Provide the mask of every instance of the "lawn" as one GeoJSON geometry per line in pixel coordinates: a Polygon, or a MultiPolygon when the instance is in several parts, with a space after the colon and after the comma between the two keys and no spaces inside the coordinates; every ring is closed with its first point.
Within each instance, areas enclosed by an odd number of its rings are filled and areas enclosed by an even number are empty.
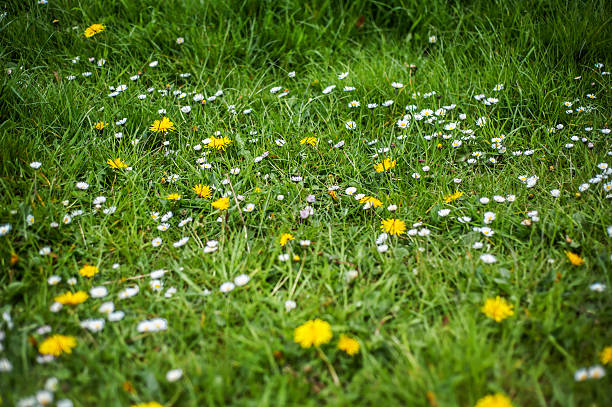
{"type": "Polygon", "coordinates": [[[612,362],[612,177],[611,104],[612,6],[606,1],[455,1],[203,0],[163,1],[8,0],[0,10],[0,406],[346,406],[513,407],[527,406],[604,407],[612,405],[610,366],[612,362]]]}

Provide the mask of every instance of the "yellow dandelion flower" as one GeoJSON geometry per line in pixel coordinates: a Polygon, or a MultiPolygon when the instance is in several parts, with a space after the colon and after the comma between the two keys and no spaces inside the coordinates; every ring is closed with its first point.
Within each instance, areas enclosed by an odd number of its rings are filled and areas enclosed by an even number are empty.
{"type": "Polygon", "coordinates": [[[107,162],[110,168],[115,169],[120,169],[125,168],[128,166],[127,165],[121,158],[120,158],[113,159],[108,159],[107,162]]]}
{"type": "Polygon", "coordinates": [[[65,293],[54,298],[54,301],[59,303],[63,305],[77,305],[82,303],[87,300],[89,296],[86,292],[82,291],[78,291],[74,293],[68,291],[65,293]]]}
{"type": "Polygon", "coordinates": [[[385,172],[389,170],[394,168],[396,165],[396,160],[393,160],[389,158],[385,158],[382,162],[376,162],[373,164],[376,171],[377,172],[385,172]]]}
{"type": "Polygon", "coordinates": [[[94,124],[94,128],[97,130],[103,130],[108,124],[109,123],[104,123],[103,121],[99,121],[94,124]]]}
{"type": "Polygon", "coordinates": [[[565,253],[568,259],[572,265],[576,266],[580,266],[585,264],[584,260],[577,254],[573,253],[569,251],[565,251],[565,253]]]}
{"type": "Polygon", "coordinates": [[[136,404],[132,404],[131,407],[164,407],[163,405],[157,402],[153,401],[149,402],[136,404]]]}
{"type": "Polygon", "coordinates": [[[331,327],[329,323],[320,319],[313,320],[310,320],[296,328],[294,331],[294,342],[299,343],[302,348],[309,348],[312,346],[319,347],[320,345],[328,343],[331,339],[333,335],[331,329],[331,327]]]}
{"type": "Polygon", "coordinates": [[[59,356],[64,353],[68,354],[72,353],[72,349],[76,346],[77,342],[75,337],[70,336],[66,336],[58,334],[55,334],[45,339],[40,345],[38,349],[41,354],[46,355],[59,356]]]}
{"type": "Polygon", "coordinates": [[[91,278],[92,277],[99,272],[99,271],[98,267],[86,264],[79,270],[79,272],[82,276],[91,278]]]}
{"type": "Polygon", "coordinates": [[[223,197],[219,199],[211,203],[211,204],[214,208],[222,211],[228,209],[230,205],[230,202],[229,197],[223,197]]]}
{"type": "Polygon", "coordinates": [[[301,145],[305,144],[309,144],[312,146],[317,146],[315,145],[319,142],[318,141],[316,137],[304,137],[300,142],[301,145]]]}
{"type": "Polygon", "coordinates": [[[172,193],[167,195],[166,200],[177,201],[181,199],[181,195],[177,193],[172,193]]]}
{"type": "Polygon", "coordinates": [[[205,146],[208,148],[225,151],[226,147],[230,145],[233,141],[227,137],[216,137],[212,136],[210,142],[205,146]]]}
{"type": "Polygon", "coordinates": [[[196,195],[197,195],[202,198],[208,198],[212,195],[212,191],[210,187],[205,185],[200,184],[196,184],[192,189],[196,195]]]}
{"type": "Polygon", "coordinates": [[[602,364],[605,365],[612,363],[612,346],[607,346],[601,351],[600,355],[600,359],[602,364]]]}
{"type": "Polygon", "coordinates": [[[402,220],[396,219],[386,219],[381,221],[381,230],[391,235],[399,235],[403,234],[406,230],[406,224],[402,220]]]}
{"type": "Polygon", "coordinates": [[[257,187],[255,188],[254,189],[254,193],[260,193],[262,192],[261,188],[257,187]]]}
{"type": "Polygon", "coordinates": [[[283,233],[280,238],[280,243],[281,247],[285,246],[286,245],[288,241],[293,240],[295,239],[293,235],[289,233],[283,233]]]}
{"type": "Polygon", "coordinates": [[[459,191],[456,191],[456,192],[445,197],[444,196],[444,201],[445,203],[449,203],[454,201],[460,198],[464,193],[459,191]]]}
{"type": "Polygon", "coordinates": [[[337,200],[338,198],[336,191],[332,190],[329,190],[328,193],[334,200],[337,200]]]}
{"type": "Polygon", "coordinates": [[[514,315],[513,305],[509,304],[506,299],[499,296],[498,295],[495,299],[491,298],[487,299],[481,310],[486,316],[490,318],[495,320],[496,322],[500,322],[509,317],[514,315]]]}
{"type": "Polygon", "coordinates": [[[513,407],[512,403],[508,397],[500,393],[493,395],[488,395],[482,398],[476,403],[475,407],[513,407]]]}
{"type": "Polygon", "coordinates": [[[360,203],[366,204],[370,203],[371,207],[377,208],[382,206],[382,201],[374,197],[370,196],[364,196],[360,201],[360,203]]]}
{"type": "Polygon", "coordinates": [[[84,33],[84,35],[88,38],[89,38],[105,30],[105,26],[101,24],[93,24],[87,28],[86,29],[84,33]]]}
{"type": "Polygon", "coordinates": [[[346,335],[342,334],[340,337],[338,344],[338,349],[343,351],[347,353],[348,355],[352,356],[358,353],[360,348],[360,345],[358,341],[346,335]]]}
{"type": "Polygon", "coordinates": [[[155,120],[149,129],[154,132],[158,132],[165,133],[169,131],[174,131],[175,129],[173,122],[169,121],[171,120],[166,117],[163,117],[162,120],[155,120]]]}

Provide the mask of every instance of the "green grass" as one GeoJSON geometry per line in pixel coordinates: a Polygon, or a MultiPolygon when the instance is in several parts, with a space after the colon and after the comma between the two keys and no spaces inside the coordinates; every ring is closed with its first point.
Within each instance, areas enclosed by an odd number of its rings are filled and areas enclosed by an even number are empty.
{"type": "Polygon", "coordinates": [[[154,400],[165,406],[299,406],[332,405],[474,406],[485,394],[504,393],[515,406],[610,406],[610,376],[576,383],[574,371],[601,363],[599,353],[612,342],[610,199],[603,187],[611,177],[596,166],[610,162],[611,136],[600,131],[611,126],[610,61],[612,42],[609,2],[515,1],[309,1],[52,1],[45,5],[12,0],[2,6],[0,21],[0,223],[13,226],[0,240],[0,310],[11,315],[14,327],[3,320],[0,357],[11,363],[11,372],[0,372],[1,405],[13,405],[42,389],[49,376],[60,379],[55,399],[69,398],[77,406],[125,406],[154,400]],[[293,341],[294,328],[315,317],[331,323],[333,340],[321,347],[339,377],[339,386],[315,348],[303,349],[293,341]],[[74,351],[46,364],[37,364],[38,346],[49,335],[36,333],[42,325],[78,339],[74,351]],[[431,229],[431,235],[389,237],[387,253],[376,250],[381,220],[393,217],[431,229]],[[68,290],[85,290],[104,284],[109,295],[51,313],[52,299],[68,290]],[[413,120],[405,131],[395,125],[413,103],[418,111],[456,104],[438,123],[413,120]],[[233,140],[227,151],[208,154],[209,169],[199,169],[197,145],[217,131],[233,140]],[[126,315],[95,334],[79,326],[84,319],[104,317],[97,308],[109,300],[126,315]],[[514,315],[498,324],[480,311],[486,299],[500,295],[514,305],[514,315]],[[232,189],[256,209],[241,214],[232,196],[230,209],[221,215],[210,203],[232,189]],[[366,210],[344,190],[351,186],[382,201],[382,207],[366,210]],[[177,129],[163,136],[148,129],[162,107],[177,129]],[[138,333],[138,322],[157,317],[168,320],[166,332],[138,333]],[[342,333],[359,340],[360,352],[352,357],[335,348],[342,333]],[[250,276],[249,283],[224,294],[218,288],[242,273],[250,276]],[[151,212],[174,212],[168,231],[160,232],[151,212]],[[162,293],[150,289],[148,273],[165,268],[162,293]],[[211,199],[198,199],[190,189],[197,183],[216,186],[211,199]],[[478,233],[485,211],[496,213],[490,238],[478,233]],[[392,171],[376,174],[372,163],[389,157],[397,161],[392,171]],[[191,91],[211,97],[220,89],[224,94],[206,105],[193,101],[191,91]],[[82,32],[93,23],[104,23],[106,31],[86,39],[82,32]],[[78,275],[85,263],[97,265],[101,272],[91,279],[78,275]],[[121,157],[133,170],[111,170],[105,161],[121,157]],[[453,149],[451,142],[465,136],[458,129],[472,129],[474,138],[453,149]],[[119,300],[118,293],[133,284],[141,288],[135,297],[119,300]],[[185,373],[178,382],[167,382],[166,371],[179,367],[185,373]],[[314,214],[304,221],[299,213],[315,195],[314,214]],[[572,267],[564,252],[578,253],[586,264],[572,267]],[[605,179],[577,195],[580,186],[599,174],[605,179]],[[521,175],[540,177],[532,189],[518,181],[521,175]],[[489,107],[473,97],[480,93],[500,100],[489,107]],[[503,135],[504,153],[491,148],[491,139],[503,135]],[[215,253],[204,253],[203,246],[212,239],[220,243],[215,253]],[[534,209],[540,218],[529,227],[521,224],[534,209]],[[109,87],[123,84],[128,89],[111,99],[109,87]],[[269,92],[276,85],[290,90],[285,98],[269,92]],[[296,239],[281,248],[281,233],[292,233],[296,239]],[[444,197],[458,190],[465,194],[447,205],[444,197]],[[514,202],[495,203],[492,197],[515,195],[514,202]],[[498,262],[486,265],[479,256],[493,253],[498,262]],[[299,141],[311,135],[319,140],[316,148],[299,141]],[[228,185],[222,183],[232,168],[241,168],[228,185]],[[607,285],[602,293],[588,289],[595,281],[607,285]],[[484,153],[476,164],[467,163],[475,150],[484,153]],[[175,203],[164,198],[175,191],[183,197],[175,203]],[[98,209],[92,202],[99,195],[108,198],[98,209]],[[51,275],[62,277],[59,285],[46,284],[51,275]],[[102,132],[92,128],[99,121],[110,123],[102,132]],[[184,236],[191,239],[181,248],[172,245],[184,236]],[[80,180],[90,184],[86,192],[75,188],[80,180]],[[65,226],[63,216],[82,209],[65,226]],[[285,311],[286,300],[295,300],[297,308],[285,311]],[[444,131],[448,122],[460,123],[457,130],[444,131]],[[346,274],[357,269],[358,277],[349,283],[346,274]],[[170,286],[178,291],[169,299],[163,295],[170,286]],[[329,95],[321,92],[329,84],[338,86],[329,95]],[[488,118],[485,127],[475,125],[479,116],[488,118]],[[354,131],[344,128],[349,119],[357,123],[354,131]],[[190,216],[194,220],[181,228],[176,224],[190,216]],[[38,171],[29,167],[32,160],[43,163],[38,171]],[[183,100],[172,94],[176,89],[188,94],[183,100]],[[447,218],[437,215],[443,207],[451,210],[447,218]],[[150,243],[158,236],[164,240],[159,248],[150,243]],[[352,99],[362,103],[359,108],[347,108],[352,99]],[[38,254],[43,247],[51,247],[52,255],[38,254]],[[515,156],[511,152],[528,150],[534,154],[515,156]],[[436,132],[453,136],[425,139],[436,132]],[[336,201],[327,192],[338,185],[336,201]],[[101,211],[116,205],[114,214],[101,211]],[[467,225],[457,217],[472,217],[467,225]]]}

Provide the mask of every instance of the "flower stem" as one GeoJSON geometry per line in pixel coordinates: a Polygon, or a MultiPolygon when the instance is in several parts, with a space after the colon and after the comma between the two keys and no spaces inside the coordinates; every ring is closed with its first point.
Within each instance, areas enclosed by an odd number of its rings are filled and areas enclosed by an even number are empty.
{"type": "Polygon", "coordinates": [[[338,376],[333,366],[323,351],[318,347],[317,348],[319,355],[324,362],[327,366],[329,370],[335,385],[340,386],[341,384],[338,376]]]}

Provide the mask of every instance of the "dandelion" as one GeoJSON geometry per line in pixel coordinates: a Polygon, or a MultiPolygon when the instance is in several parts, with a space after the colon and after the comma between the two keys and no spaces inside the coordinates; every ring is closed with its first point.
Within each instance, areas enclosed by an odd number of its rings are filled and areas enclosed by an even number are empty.
{"type": "Polygon", "coordinates": [[[498,295],[495,299],[491,298],[487,299],[481,310],[486,316],[496,321],[496,322],[500,322],[509,317],[514,315],[513,306],[508,303],[506,299],[499,296],[498,295]]]}
{"type": "Polygon", "coordinates": [[[293,235],[289,233],[283,233],[280,238],[279,244],[280,242],[281,247],[284,247],[287,243],[288,242],[295,239],[293,235]]]}
{"type": "Polygon", "coordinates": [[[151,125],[149,129],[154,132],[158,132],[165,133],[169,131],[174,131],[175,129],[173,122],[169,121],[171,120],[166,117],[163,117],[162,120],[154,120],[153,124],[151,125]]]}
{"type": "Polygon", "coordinates": [[[170,195],[169,193],[165,199],[171,201],[177,201],[181,199],[181,195],[177,193],[171,193],[170,195]]]}
{"type": "Polygon", "coordinates": [[[101,131],[102,130],[107,126],[108,126],[108,123],[104,123],[103,121],[99,121],[94,124],[94,128],[97,130],[101,131]]]}
{"type": "Polygon", "coordinates": [[[121,158],[120,158],[113,159],[108,159],[107,162],[110,168],[115,169],[120,169],[125,168],[128,166],[127,165],[121,158]]]}
{"type": "Polygon", "coordinates": [[[212,191],[210,187],[205,185],[200,184],[196,184],[192,189],[193,190],[195,194],[201,198],[208,198],[212,195],[212,191]]]}
{"type": "Polygon", "coordinates": [[[208,148],[215,149],[219,151],[225,151],[226,147],[229,146],[232,142],[232,140],[227,137],[216,137],[214,136],[210,138],[210,142],[205,146],[208,148]]]}
{"type": "Polygon", "coordinates": [[[333,335],[331,329],[331,327],[329,323],[320,319],[316,319],[314,320],[310,320],[296,328],[294,331],[294,341],[299,344],[303,348],[309,348],[312,346],[318,347],[321,345],[329,343],[333,335]]]}
{"type": "Polygon", "coordinates": [[[389,158],[385,158],[382,162],[377,162],[373,164],[375,169],[378,173],[382,172],[386,172],[391,169],[393,169],[396,165],[396,160],[393,160],[389,158]]]}
{"type": "Polygon", "coordinates": [[[164,407],[163,405],[159,403],[154,401],[150,401],[150,402],[136,404],[132,404],[131,407],[164,407]]]}
{"type": "Polygon", "coordinates": [[[360,199],[360,203],[365,204],[363,209],[368,209],[371,207],[377,208],[382,206],[382,201],[381,201],[375,197],[371,196],[364,196],[360,199]]]}
{"type": "Polygon", "coordinates": [[[315,145],[319,142],[318,141],[316,137],[306,137],[302,139],[301,138],[300,143],[301,145],[305,144],[309,144],[312,146],[317,146],[315,145]]]}
{"type": "Polygon", "coordinates": [[[512,403],[508,397],[500,393],[492,395],[488,395],[478,400],[475,407],[513,407],[512,403]]]}
{"type": "Polygon", "coordinates": [[[98,267],[85,264],[79,271],[79,272],[82,276],[91,278],[92,277],[99,272],[99,271],[98,267]]]}
{"type": "Polygon", "coordinates": [[[338,349],[343,351],[347,353],[348,355],[353,356],[359,352],[360,346],[358,341],[346,335],[342,334],[340,337],[338,344],[338,349]]]}
{"type": "Polygon", "coordinates": [[[603,365],[606,365],[612,363],[612,346],[607,346],[601,351],[600,356],[600,360],[603,365]]]}
{"type": "Polygon", "coordinates": [[[40,354],[45,355],[59,356],[64,353],[71,354],[73,348],[77,345],[76,338],[71,336],[67,336],[56,334],[47,338],[40,344],[38,349],[40,354]]]}
{"type": "Polygon", "coordinates": [[[223,211],[228,209],[229,208],[229,204],[230,202],[229,197],[223,197],[211,203],[212,207],[216,209],[223,211]]]}
{"type": "Polygon", "coordinates": [[[585,264],[584,260],[577,254],[573,253],[569,251],[565,251],[565,253],[570,263],[575,266],[580,266],[585,264]]]}
{"type": "Polygon", "coordinates": [[[105,26],[101,24],[93,24],[87,28],[86,29],[84,33],[85,37],[89,38],[105,30],[105,26]]]}
{"type": "Polygon", "coordinates": [[[60,304],[65,305],[77,305],[82,303],[87,300],[89,296],[86,292],[82,291],[78,291],[74,293],[69,291],[65,293],[54,298],[54,301],[60,304]]]}
{"type": "Polygon", "coordinates": [[[381,221],[381,230],[391,235],[400,235],[406,232],[406,224],[402,220],[396,219],[386,219],[381,221]]]}
{"type": "Polygon", "coordinates": [[[448,195],[445,197],[444,198],[444,202],[448,204],[458,199],[462,196],[463,196],[463,192],[457,191],[455,193],[448,195]]]}

